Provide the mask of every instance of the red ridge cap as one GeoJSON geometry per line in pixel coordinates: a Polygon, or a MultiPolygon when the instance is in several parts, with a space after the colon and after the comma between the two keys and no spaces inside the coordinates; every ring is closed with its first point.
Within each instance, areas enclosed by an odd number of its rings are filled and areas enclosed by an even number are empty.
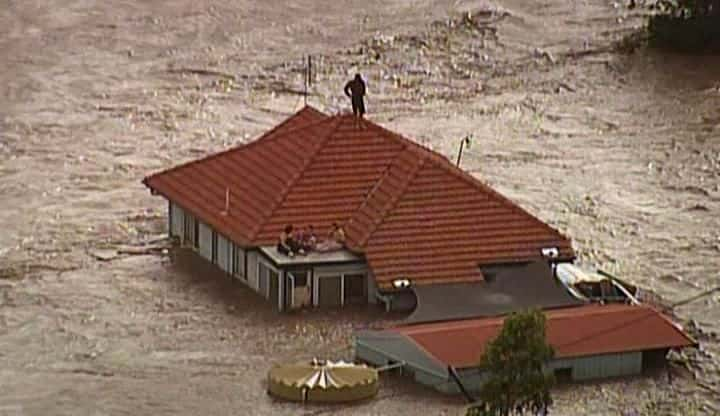
{"type": "Polygon", "coordinates": [[[301,169],[296,173],[286,185],[274,206],[269,210],[261,222],[254,227],[251,240],[255,240],[258,234],[272,216],[285,200],[290,192],[294,184],[298,182],[305,172],[308,166],[310,165],[324,145],[335,132],[340,122],[341,121],[333,116],[313,125],[324,123],[330,124],[330,128],[326,134],[316,145],[304,162],[301,169]]]}

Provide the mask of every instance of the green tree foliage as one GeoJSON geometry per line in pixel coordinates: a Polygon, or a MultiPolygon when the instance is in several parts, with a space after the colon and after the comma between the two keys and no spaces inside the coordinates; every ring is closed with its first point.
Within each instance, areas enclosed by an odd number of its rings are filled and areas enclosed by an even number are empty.
{"type": "Polygon", "coordinates": [[[468,410],[467,416],[505,416],[530,412],[536,413],[547,408],[552,402],[550,390],[554,382],[553,373],[544,373],[544,365],[555,356],[552,347],[547,344],[545,331],[546,323],[545,315],[540,310],[531,310],[523,312],[513,313],[506,318],[502,329],[498,337],[488,344],[479,364],[482,371],[489,375],[480,392],[480,404],[468,410]]]}
{"type": "Polygon", "coordinates": [[[659,0],[655,3],[651,4],[650,8],[657,11],[656,15],[651,16],[648,22],[648,29],[649,39],[652,46],[683,52],[695,53],[706,52],[720,52],[720,0],[659,0]]]}

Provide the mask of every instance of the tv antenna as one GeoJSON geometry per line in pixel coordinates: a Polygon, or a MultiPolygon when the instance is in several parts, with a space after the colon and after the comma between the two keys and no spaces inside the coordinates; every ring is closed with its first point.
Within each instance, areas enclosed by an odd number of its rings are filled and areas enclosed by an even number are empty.
{"type": "Polygon", "coordinates": [[[304,90],[303,94],[304,98],[304,105],[307,105],[308,92],[309,88],[312,84],[312,56],[308,54],[304,74],[304,90]]]}
{"type": "Polygon", "coordinates": [[[460,165],[463,149],[465,147],[469,148],[471,143],[472,136],[470,133],[461,139],[458,155],[456,164],[459,168],[460,165]]]}

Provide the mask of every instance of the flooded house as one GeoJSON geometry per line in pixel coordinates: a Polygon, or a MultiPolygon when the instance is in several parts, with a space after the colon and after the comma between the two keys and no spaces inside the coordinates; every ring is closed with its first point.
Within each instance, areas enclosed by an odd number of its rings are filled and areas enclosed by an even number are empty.
{"type": "Polygon", "coordinates": [[[379,366],[396,366],[419,382],[448,393],[458,392],[460,383],[470,390],[478,390],[486,376],[476,367],[487,343],[497,335],[507,313],[535,307],[546,312],[548,340],[556,350],[556,358],[546,367],[561,379],[580,380],[637,374],[663,363],[668,350],[694,345],[694,341],[660,312],[635,300],[636,289],[596,274],[586,273],[571,264],[575,256],[569,239],[474,177],[462,171],[444,156],[365,119],[358,126],[352,115],[327,115],[307,106],[253,142],[177,166],[144,178],[143,183],[168,202],[168,230],[181,243],[270,301],[279,312],[308,307],[339,307],[350,304],[382,303],[387,309],[413,312],[392,328],[355,332],[355,359],[379,366]],[[288,241],[302,242],[312,228],[313,245],[291,245],[288,241]],[[293,229],[305,230],[304,236],[294,237],[293,229]]]}
{"type": "Polygon", "coordinates": [[[307,106],[253,142],[177,166],[144,178],[143,183],[155,194],[167,199],[169,233],[188,247],[283,310],[317,306],[340,306],[357,303],[383,303],[387,309],[414,309],[419,302],[426,302],[428,311],[438,299],[429,288],[442,287],[462,293],[468,284],[493,281],[497,275],[526,267],[533,262],[555,263],[572,261],[575,256],[569,239],[474,177],[462,171],[442,155],[364,119],[358,127],[350,115],[327,115],[307,106]],[[287,255],[277,245],[287,225],[302,229],[312,225],[321,242],[336,224],[343,229],[345,237],[341,246],[331,250],[310,249],[287,255]]]}

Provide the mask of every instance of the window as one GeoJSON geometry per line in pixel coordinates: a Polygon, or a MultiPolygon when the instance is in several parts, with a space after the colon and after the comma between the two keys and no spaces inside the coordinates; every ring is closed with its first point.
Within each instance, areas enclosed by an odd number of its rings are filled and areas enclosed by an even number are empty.
{"type": "Polygon", "coordinates": [[[279,301],[279,273],[263,262],[259,262],[258,267],[259,274],[258,287],[259,293],[275,302],[279,301]]]}
{"type": "Polygon", "coordinates": [[[266,265],[262,263],[258,263],[258,292],[267,298],[268,297],[269,281],[269,273],[270,271],[266,265]]]}
{"type": "Polygon", "coordinates": [[[240,276],[245,280],[248,278],[245,274],[245,254],[244,250],[238,247],[233,244],[233,274],[236,276],[240,276]]]}
{"type": "Polygon", "coordinates": [[[171,236],[176,236],[177,234],[175,233],[174,226],[174,218],[172,218],[176,215],[175,213],[174,204],[170,201],[168,201],[168,234],[171,236]]]}
{"type": "Polygon", "coordinates": [[[275,270],[269,269],[268,275],[269,281],[268,297],[272,303],[277,305],[280,301],[280,297],[279,274],[275,270]]]}
{"type": "Polygon", "coordinates": [[[218,263],[218,236],[217,234],[213,229],[212,234],[212,242],[211,257],[211,261],[216,264],[218,263]]]}
{"type": "Polygon", "coordinates": [[[199,227],[198,222],[192,215],[188,214],[184,216],[184,229],[185,227],[184,236],[184,245],[197,249],[198,247],[198,243],[199,227]]]}
{"type": "Polygon", "coordinates": [[[194,229],[194,235],[193,233],[194,238],[193,243],[193,247],[197,249],[199,248],[199,222],[195,219],[193,217],[194,229]]]}

